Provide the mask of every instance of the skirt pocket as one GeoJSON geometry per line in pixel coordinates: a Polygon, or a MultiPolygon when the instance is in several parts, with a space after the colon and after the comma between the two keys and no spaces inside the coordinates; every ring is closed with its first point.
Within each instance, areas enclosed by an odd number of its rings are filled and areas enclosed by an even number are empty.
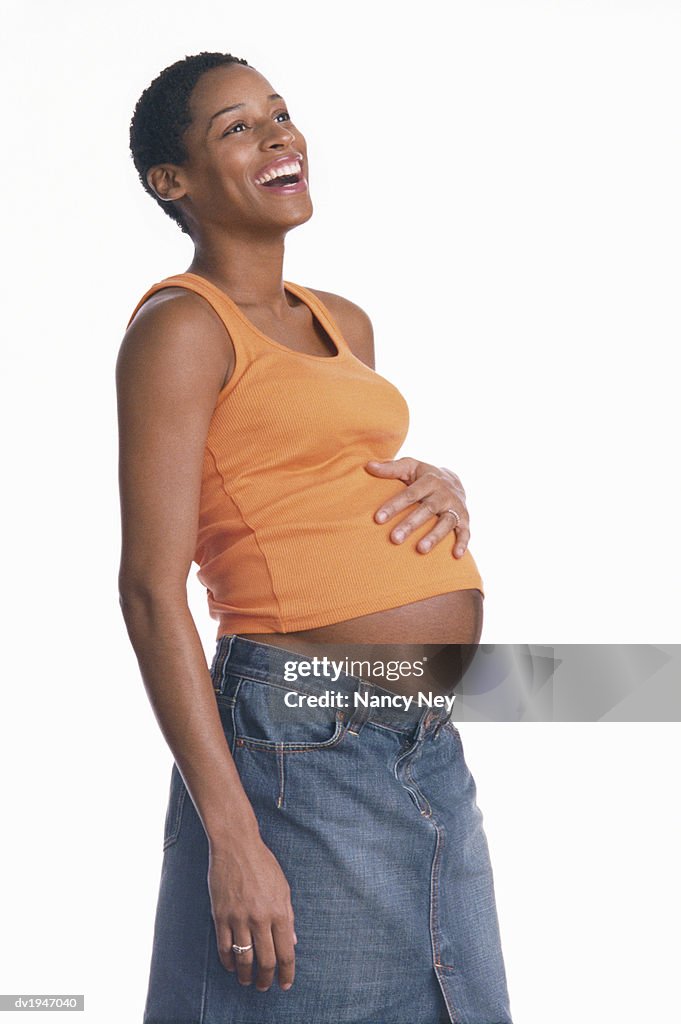
{"type": "Polygon", "coordinates": [[[234,760],[243,784],[258,818],[263,824],[272,810],[278,813],[291,808],[291,799],[301,814],[311,799],[310,786],[329,784],[337,770],[336,759],[345,748],[343,741],[347,733],[347,712],[329,700],[329,690],[311,696],[277,683],[240,678],[236,689],[232,714],[234,726],[234,760]],[[310,696],[323,700],[322,706],[309,700],[310,696]]]}
{"type": "Polygon", "coordinates": [[[333,692],[326,690],[312,696],[281,685],[242,678],[239,682],[233,709],[234,739],[236,748],[269,751],[285,754],[310,752],[334,747],[341,743],[347,731],[345,710],[333,705],[333,692]],[[325,702],[321,707],[317,703],[317,699],[325,702]]]}

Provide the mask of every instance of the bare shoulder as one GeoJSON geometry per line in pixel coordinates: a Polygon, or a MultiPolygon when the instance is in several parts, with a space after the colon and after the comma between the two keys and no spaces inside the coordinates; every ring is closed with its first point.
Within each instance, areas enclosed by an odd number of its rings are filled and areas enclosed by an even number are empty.
{"type": "Polygon", "coordinates": [[[125,332],[118,355],[117,370],[119,377],[128,369],[133,373],[145,367],[151,372],[167,375],[174,371],[185,373],[188,383],[194,376],[202,377],[205,382],[213,381],[219,391],[231,374],[235,361],[233,346],[225,325],[207,301],[197,294],[181,287],[170,287],[156,292],[142,305],[125,332]]]}
{"type": "Polygon", "coordinates": [[[166,337],[190,337],[203,336],[207,331],[209,337],[227,334],[226,328],[210,304],[196,293],[181,287],[169,287],[158,291],[148,298],[140,308],[126,331],[123,344],[130,338],[136,339],[136,344],[141,344],[143,339],[152,339],[160,333],[166,337]]]}
{"type": "Polygon", "coordinates": [[[356,356],[372,368],[374,368],[374,340],[372,323],[368,315],[360,306],[348,299],[338,295],[317,289],[309,288],[327,308],[338,325],[344,338],[356,356]]]}

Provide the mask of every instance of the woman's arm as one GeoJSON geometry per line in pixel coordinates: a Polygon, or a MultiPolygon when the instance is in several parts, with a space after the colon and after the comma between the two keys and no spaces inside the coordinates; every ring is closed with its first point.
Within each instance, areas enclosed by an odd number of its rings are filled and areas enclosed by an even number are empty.
{"type": "MultiPolygon", "coordinates": [[[[257,988],[269,988],[278,961],[280,986],[293,982],[294,936],[289,887],[278,863],[260,837],[257,820],[240,780],[225,737],[203,648],[187,603],[186,583],[196,545],[201,479],[206,437],[218,393],[235,365],[232,344],[218,317],[199,297],[182,290],[169,289],[152,297],[142,308],[124,336],[116,366],[119,424],[119,474],[122,526],[122,544],[119,585],[122,612],[152,707],[207,834],[210,853],[209,885],[221,959],[226,968],[235,969],[231,943],[255,944],[258,961],[257,988]]],[[[253,951],[235,958],[240,981],[250,981],[253,951]]]]}

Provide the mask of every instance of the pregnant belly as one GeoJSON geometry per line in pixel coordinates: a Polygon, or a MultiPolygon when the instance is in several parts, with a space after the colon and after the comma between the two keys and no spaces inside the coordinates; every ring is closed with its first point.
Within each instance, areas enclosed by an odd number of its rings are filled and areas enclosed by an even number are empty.
{"type": "Polygon", "coordinates": [[[244,638],[273,645],[299,654],[320,657],[401,661],[413,663],[426,657],[426,674],[418,679],[406,673],[386,686],[381,678],[367,680],[397,693],[448,692],[459,682],[474,655],[481,636],[483,617],[483,597],[478,589],[466,589],[438,595],[397,607],[349,619],[329,625],[295,632],[259,634],[239,633],[244,638]],[[375,645],[375,650],[369,653],[366,645],[375,645]]]}

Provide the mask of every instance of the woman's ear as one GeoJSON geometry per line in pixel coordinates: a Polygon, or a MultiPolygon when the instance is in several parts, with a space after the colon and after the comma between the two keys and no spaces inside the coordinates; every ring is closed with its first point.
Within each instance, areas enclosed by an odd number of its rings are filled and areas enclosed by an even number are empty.
{"type": "Polygon", "coordinates": [[[161,201],[174,201],[181,198],[187,194],[187,190],[182,181],[182,176],[177,166],[170,164],[160,164],[150,168],[146,175],[147,183],[161,201]]]}

